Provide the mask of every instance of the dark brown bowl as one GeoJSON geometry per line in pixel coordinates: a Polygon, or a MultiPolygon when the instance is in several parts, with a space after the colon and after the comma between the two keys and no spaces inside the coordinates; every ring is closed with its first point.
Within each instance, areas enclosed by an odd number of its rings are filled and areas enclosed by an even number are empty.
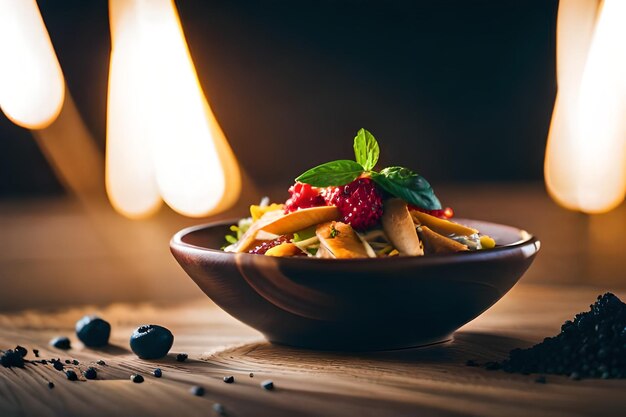
{"type": "Polygon", "coordinates": [[[178,262],[199,287],[217,304],[234,317],[262,332],[270,342],[310,348],[338,350],[381,350],[413,347],[449,340],[453,332],[482,313],[509,291],[531,264],[541,243],[527,232],[513,227],[486,222],[458,219],[461,223],[469,225],[495,238],[499,246],[491,250],[454,254],[372,259],[347,259],[281,258],[257,255],[226,253],[220,250],[229,226],[236,220],[191,227],[178,232],[170,242],[171,251],[178,262]]]}

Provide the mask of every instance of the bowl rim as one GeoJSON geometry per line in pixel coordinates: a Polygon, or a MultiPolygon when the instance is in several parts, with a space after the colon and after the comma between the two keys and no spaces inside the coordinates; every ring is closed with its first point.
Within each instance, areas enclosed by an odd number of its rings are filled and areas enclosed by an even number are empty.
{"type": "Polygon", "coordinates": [[[532,256],[538,252],[541,246],[540,240],[534,235],[523,229],[508,225],[482,220],[459,218],[459,220],[482,223],[505,228],[515,229],[520,235],[520,240],[487,250],[439,254],[430,254],[426,256],[412,256],[377,258],[331,259],[308,257],[263,257],[255,254],[228,252],[218,249],[194,245],[183,241],[184,237],[197,231],[236,224],[239,219],[234,218],[204,223],[183,228],[174,234],[170,241],[170,248],[186,251],[198,252],[210,255],[217,255],[235,258],[240,256],[259,258],[288,263],[295,265],[336,265],[345,263],[354,265],[379,264],[387,262],[419,262],[425,264],[431,264],[448,263],[454,260],[465,261],[495,259],[522,250],[526,258],[532,256]]]}

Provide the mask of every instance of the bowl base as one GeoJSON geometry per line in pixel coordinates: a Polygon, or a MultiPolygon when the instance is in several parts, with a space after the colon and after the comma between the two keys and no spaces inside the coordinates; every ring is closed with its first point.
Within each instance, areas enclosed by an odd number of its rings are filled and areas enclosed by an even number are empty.
{"type": "Polygon", "coordinates": [[[269,342],[276,345],[308,350],[312,350],[338,352],[383,352],[406,351],[414,349],[421,349],[451,343],[454,339],[454,334],[452,333],[444,336],[429,338],[418,342],[407,345],[390,345],[383,342],[377,343],[371,343],[356,346],[353,342],[335,341],[324,341],[320,340],[314,343],[303,343],[300,341],[289,341],[279,340],[265,336],[269,342]]]}

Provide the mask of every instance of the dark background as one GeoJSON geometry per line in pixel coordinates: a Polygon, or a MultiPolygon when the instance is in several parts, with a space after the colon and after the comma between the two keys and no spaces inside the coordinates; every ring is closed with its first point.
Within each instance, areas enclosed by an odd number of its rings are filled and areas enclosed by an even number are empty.
{"type": "MultiPolygon", "coordinates": [[[[555,33],[557,0],[340,1],[323,0],[281,1],[178,0],[177,5],[188,42],[204,91],[241,164],[259,185],[287,183],[304,169],[330,159],[351,158],[351,141],[360,126],[371,130],[381,143],[381,165],[403,165],[412,167],[433,182],[522,181],[541,179],[544,148],[555,94],[555,33]]],[[[106,0],[38,0],[39,5],[63,69],[68,87],[94,137],[104,149],[107,78],[110,46],[107,4],[106,0]]],[[[15,126],[0,114],[0,197],[63,192],[28,131],[15,126]]]]}

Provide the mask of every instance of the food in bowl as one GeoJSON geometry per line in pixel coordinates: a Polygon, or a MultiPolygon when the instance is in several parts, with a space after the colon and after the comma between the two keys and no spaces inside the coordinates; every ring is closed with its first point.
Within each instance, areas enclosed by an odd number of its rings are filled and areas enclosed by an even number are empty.
{"type": "Polygon", "coordinates": [[[443,208],[429,183],[422,176],[407,168],[395,166],[374,171],[379,155],[379,146],[373,134],[361,128],[354,139],[355,160],[336,160],[315,167],[301,174],[289,189],[290,197],[285,203],[270,203],[266,197],[259,205],[250,206],[250,217],[243,218],[230,228],[232,234],[227,235],[224,251],[282,257],[336,258],[372,258],[402,256],[419,256],[490,249],[496,246],[495,240],[476,229],[453,221],[453,211],[450,207],[443,208]]]}

